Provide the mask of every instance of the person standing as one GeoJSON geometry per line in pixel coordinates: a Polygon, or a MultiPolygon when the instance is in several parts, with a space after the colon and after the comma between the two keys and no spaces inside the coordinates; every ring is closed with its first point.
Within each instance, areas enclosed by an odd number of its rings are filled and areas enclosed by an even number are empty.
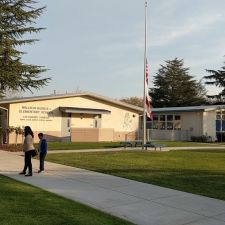
{"type": "Polygon", "coordinates": [[[43,171],[44,171],[44,161],[47,154],[47,142],[45,138],[44,137],[43,133],[39,133],[38,136],[40,140],[39,143],[39,151],[40,167],[38,173],[39,173],[43,171]]]}
{"type": "Polygon", "coordinates": [[[25,154],[25,158],[24,162],[25,162],[24,168],[22,172],[20,172],[20,174],[24,174],[26,176],[32,176],[32,161],[31,163],[32,153],[31,155],[32,151],[30,150],[34,150],[34,144],[33,146],[34,140],[34,136],[33,132],[29,126],[25,126],[24,131],[24,135],[25,137],[23,146],[23,150],[25,154]],[[28,173],[26,173],[26,172],[28,168],[28,173]]]}

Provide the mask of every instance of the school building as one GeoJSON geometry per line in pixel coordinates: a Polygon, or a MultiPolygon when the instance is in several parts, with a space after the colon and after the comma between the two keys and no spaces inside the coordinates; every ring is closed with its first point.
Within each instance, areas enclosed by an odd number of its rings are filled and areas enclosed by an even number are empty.
{"type": "MultiPolygon", "coordinates": [[[[137,134],[139,127],[140,114],[142,114],[143,109],[129,104],[103,96],[88,92],[85,93],[68,94],[58,95],[53,95],[12,99],[6,99],[0,100],[1,126],[2,130],[10,126],[19,127],[30,126],[34,132],[35,136],[35,141],[37,141],[37,135],[39,132],[43,132],[49,141],[63,141],[82,142],[87,141],[91,142],[102,141],[116,141],[125,140],[128,134],[130,139],[136,139],[137,134]]],[[[10,133],[7,142],[10,143],[15,143],[16,133],[10,133]]],[[[18,135],[18,143],[22,141],[22,135],[18,135]]]]}
{"type": "MultiPolygon", "coordinates": [[[[61,141],[84,142],[138,140],[142,140],[143,131],[142,108],[90,92],[84,93],[53,95],[11,99],[4,99],[0,100],[0,127],[3,132],[8,126],[19,127],[30,126],[34,132],[36,142],[38,141],[37,136],[38,132],[43,132],[49,141],[61,141]]],[[[153,121],[147,123],[147,140],[172,140],[189,141],[194,137],[205,136],[210,137],[210,140],[215,141],[218,137],[225,136],[225,105],[213,105],[209,106],[172,107],[162,108],[153,108],[153,121]]],[[[8,143],[15,143],[16,136],[15,132],[9,134],[9,138],[6,139],[8,143]]],[[[17,137],[18,143],[22,142],[22,134],[17,137]]]]}
{"type": "Polygon", "coordinates": [[[153,121],[149,125],[149,138],[153,139],[164,140],[172,140],[189,141],[193,138],[202,136],[209,137],[209,140],[214,141],[225,135],[225,105],[209,105],[207,106],[201,106],[179,107],[155,108],[151,111],[153,111],[153,121]]]}

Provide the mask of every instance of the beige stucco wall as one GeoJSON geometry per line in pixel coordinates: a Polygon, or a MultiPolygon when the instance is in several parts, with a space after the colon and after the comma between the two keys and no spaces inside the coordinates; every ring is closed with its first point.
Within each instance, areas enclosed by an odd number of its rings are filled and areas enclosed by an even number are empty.
{"type": "MultiPolygon", "coordinates": [[[[38,101],[26,102],[14,103],[9,105],[9,126],[21,126],[21,127],[29,125],[34,132],[41,132],[49,134],[55,134],[57,138],[59,136],[63,137],[65,132],[66,131],[70,132],[70,129],[67,129],[67,127],[63,127],[63,123],[67,123],[66,119],[70,120],[70,128],[94,128],[95,124],[95,115],[76,114],[72,114],[71,117],[65,118],[64,116],[64,122],[62,119],[62,114],[59,110],[59,106],[66,107],[74,107],[89,108],[104,109],[112,112],[109,114],[103,114],[101,120],[101,128],[112,129],[116,132],[127,133],[135,131],[138,129],[138,113],[132,109],[130,109],[105,101],[85,96],[77,96],[75,97],[63,98],[59,99],[43,100],[38,101]]],[[[114,137],[114,133],[110,136],[114,137]]],[[[105,135],[101,135],[102,138],[105,135]]],[[[12,141],[12,137],[10,140],[12,141]]]]}
{"type": "Polygon", "coordinates": [[[182,112],[184,113],[180,113],[181,117],[181,124],[182,130],[190,131],[189,132],[191,137],[192,136],[199,136],[203,135],[203,112],[182,112]]]}
{"type": "Polygon", "coordinates": [[[135,140],[136,138],[136,132],[130,132],[128,136],[127,133],[128,132],[115,132],[114,129],[106,128],[72,128],[71,131],[71,141],[74,142],[88,142],[107,141],[118,141],[131,140],[135,140]]]}
{"type": "Polygon", "coordinates": [[[85,114],[72,114],[71,117],[71,127],[75,127],[90,128],[94,128],[94,119],[95,115],[85,114]]]}
{"type": "Polygon", "coordinates": [[[215,141],[217,139],[216,136],[216,111],[211,111],[207,112],[204,112],[203,115],[203,134],[209,136],[213,137],[212,138],[212,141],[215,141]]]}
{"type": "MultiPolygon", "coordinates": [[[[216,140],[216,112],[217,111],[213,110],[212,111],[204,112],[184,112],[176,113],[177,115],[181,115],[181,130],[150,130],[148,135],[149,139],[173,140],[191,140],[191,136],[203,136],[201,135],[211,136],[213,142],[214,141],[216,140]]],[[[161,114],[165,114],[167,113],[163,113],[161,114]]]]}
{"type": "Polygon", "coordinates": [[[148,130],[147,135],[147,137],[148,141],[153,140],[163,140],[180,141],[190,141],[190,132],[186,130],[148,130]]]}
{"type": "Polygon", "coordinates": [[[71,131],[71,141],[74,142],[90,142],[107,141],[114,141],[114,129],[106,128],[72,128],[71,131]]]}
{"type": "MultiPolygon", "coordinates": [[[[147,135],[149,140],[153,139],[164,140],[191,140],[191,136],[199,136],[203,135],[203,117],[203,112],[184,112],[170,113],[166,112],[168,113],[159,113],[157,114],[167,115],[172,114],[181,116],[181,130],[154,130],[149,131],[149,134],[147,135]]],[[[206,121],[204,121],[204,122],[208,122],[206,121]]]]}

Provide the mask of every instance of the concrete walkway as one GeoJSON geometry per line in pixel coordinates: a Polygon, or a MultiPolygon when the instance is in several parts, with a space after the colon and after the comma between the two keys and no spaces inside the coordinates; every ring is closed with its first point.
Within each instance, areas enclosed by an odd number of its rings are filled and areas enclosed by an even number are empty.
{"type": "MultiPolygon", "coordinates": [[[[125,148],[124,147],[120,148],[116,148],[98,149],[92,149],[68,150],[54,150],[48,151],[48,154],[63,153],[80,152],[107,152],[126,151],[145,151],[147,150],[142,150],[141,147],[132,147],[134,148],[129,147],[125,148]]],[[[198,150],[205,149],[209,149],[225,150],[225,146],[220,146],[216,145],[218,146],[213,146],[207,147],[209,146],[191,147],[164,147],[160,150],[158,147],[156,150],[153,148],[148,148],[147,151],[163,151],[180,150],[187,150],[200,149],[198,150]]],[[[19,153],[14,153],[17,154],[19,153]]]]}
{"type": "Polygon", "coordinates": [[[0,174],[6,175],[12,178],[41,188],[68,198],[85,204],[130,221],[136,224],[145,225],[225,225],[225,201],[218,200],[173,190],[152,185],[138,182],[103,174],[48,162],[46,162],[46,166],[47,170],[43,173],[37,174],[38,166],[38,160],[33,160],[34,173],[32,177],[25,177],[17,173],[22,170],[24,158],[16,154],[4,151],[0,151],[0,174]]]}

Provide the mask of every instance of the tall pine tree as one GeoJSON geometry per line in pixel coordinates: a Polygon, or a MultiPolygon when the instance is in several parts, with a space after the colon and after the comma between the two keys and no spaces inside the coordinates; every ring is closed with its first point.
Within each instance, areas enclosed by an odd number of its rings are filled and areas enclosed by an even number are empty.
{"type": "Polygon", "coordinates": [[[204,88],[201,83],[193,79],[193,78],[189,73],[189,68],[184,68],[183,64],[183,60],[180,60],[176,58],[174,60],[170,60],[166,61],[166,65],[161,65],[161,67],[158,71],[153,81],[154,87],[150,90],[150,94],[152,98],[152,103],[153,107],[168,107],[189,106],[199,105],[205,103],[205,97],[206,92],[204,88]]]}
{"type": "Polygon", "coordinates": [[[224,61],[224,66],[219,70],[206,70],[210,75],[204,77],[207,81],[204,83],[210,85],[216,85],[214,86],[222,88],[222,91],[220,92],[216,95],[207,95],[207,97],[211,99],[213,104],[224,104],[225,100],[225,63],[224,61]]]}
{"type": "Polygon", "coordinates": [[[38,2],[30,0],[1,0],[0,3],[0,95],[4,95],[6,90],[21,91],[31,90],[32,88],[37,89],[45,85],[51,78],[45,78],[41,79],[40,74],[46,70],[44,67],[30,64],[26,64],[22,62],[22,57],[25,52],[20,51],[19,48],[20,46],[33,44],[38,39],[32,39],[22,38],[26,35],[40,32],[44,28],[37,28],[33,26],[35,24],[35,20],[42,14],[45,7],[39,8],[32,7],[38,2]]]}

